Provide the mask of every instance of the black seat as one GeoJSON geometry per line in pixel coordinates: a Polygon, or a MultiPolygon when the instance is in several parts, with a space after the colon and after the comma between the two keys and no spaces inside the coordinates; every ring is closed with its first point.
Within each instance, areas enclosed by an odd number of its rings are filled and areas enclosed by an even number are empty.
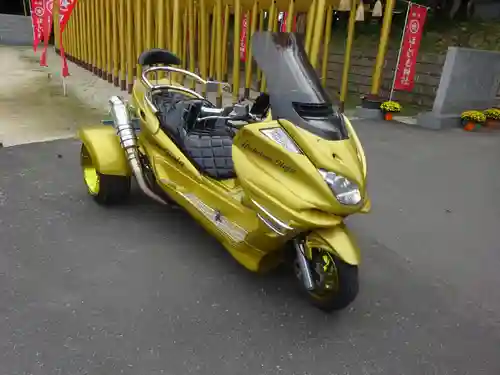
{"type": "Polygon", "coordinates": [[[155,48],[150,50],[142,52],[138,60],[139,65],[145,66],[160,65],[167,65],[165,66],[174,65],[180,65],[181,61],[176,55],[172,53],[167,50],[155,48]]]}
{"type": "Polygon", "coordinates": [[[208,101],[197,99],[188,99],[183,94],[166,92],[154,96],[154,101],[159,111],[158,115],[161,127],[193,163],[199,171],[215,179],[227,179],[234,178],[235,174],[232,157],[232,150],[233,134],[217,121],[213,121],[211,125],[199,126],[197,122],[202,106],[210,105],[208,101]]]}

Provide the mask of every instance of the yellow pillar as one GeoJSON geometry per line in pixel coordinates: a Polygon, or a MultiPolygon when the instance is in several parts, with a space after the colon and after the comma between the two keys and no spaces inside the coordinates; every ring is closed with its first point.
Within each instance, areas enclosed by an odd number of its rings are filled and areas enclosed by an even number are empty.
{"type": "MultiPolygon", "coordinates": [[[[179,40],[181,31],[180,28],[180,0],[173,0],[172,17],[173,21],[172,23],[173,27],[172,32],[172,48],[171,46],[172,51],[175,55],[180,56],[179,40]]],[[[171,75],[175,82],[180,78],[176,74],[171,75]]]]}
{"type": "Polygon", "coordinates": [[[230,14],[229,5],[226,4],[225,6],[223,24],[222,48],[222,61],[223,67],[222,71],[223,75],[223,80],[227,82],[227,62],[228,50],[227,46],[228,42],[228,35],[230,19],[230,14]]]}
{"type": "Polygon", "coordinates": [[[386,2],[380,38],[379,46],[374,69],[372,81],[371,92],[372,95],[378,95],[380,90],[383,70],[384,63],[388,45],[388,41],[390,33],[392,21],[392,17],[393,11],[395,4],[395,0],[387,0],[386,2]]]}
{"type": "MultiPolygon", "coordinates": [[[[195,64],[196,54],[195,47],[196,29],[195,25],[194,0],[188,0],[188,22],[189,26],[188,29],[189,34],[188,36],[189,38],[188,42],[189,46],[189,71],[194,72],[196,67],[195,64]]],[[[196,88],[196,82],[193,80],[191,80],[191,88],[194,89],[196,88]]]]}
{"type": "Polygon", "coordinates": [[[88,55],[87,50],[89,45],[89,41],[86,37],[86,16],[84,3],[80,3],[79,6],[79,13],[80,33],[81,55],[81,59],[80,63],[82,67],[86,67],[86,63],[88,62],[88,55]]]}
{"type": "Polygon", "coordinates": [[[119,71],[120,61],[119,48],[118,25],[118,17],[120,11],[118,7],[118,0],[111,0],[111,32],[112,54],[112,73],[112,80],[114,85],[118,87],[119,85],[119,71]]]}
{"type": "Polygon", "coordinates": [[[211,79],[215,79],[215,65],[216,67],[215,58],[215,44],[216,32],[215,7],[213,7],[211,20],[212,20],[211,24],[210,39],[209,46],[210,44],[210,54],[209,71],[209,75],[211,79]]]}
{"type": "Polygon", "coordinates": [[[60,33],[59,11],[59,2],[54,0],[52,14],[53,12],[53,19],[54,39],[56,46],[59,50],[61,46],[60,33]]]}
{"type": "Polygon", "coordinates": [[[291,32],[293,27],[294,11],[295,2],[294,0],[290,0],[289,3],[288,12],[287,10],[286,28],[286,32],[291,32]]]}
{"type": "Polygon", "coordinates": [[[325,8],[326,0],[316,0],[316,5],[314,25],[314,31],[312,36],[310,54],[310,60],[313,67],[316,67],[318,59],[319,51],[320,44],[323,37],[324,29],[324,25],[326,6],[325,8]]]}
{"type": "MultiPolygon", "coordinates": [[[[207,19],[206,5],[205,0],[199,0],[200,33],[201,35],[199,46],[200,54],[200,62],[199,62],[201,77],[206,80],[207,78],[207,44],[208,38],[206,30],[208,30],[207,19]]],[[[205,91],[205,88],[202,89],[205,91]]]]}
{"type": "Polygon", "coordinates": [[[127,64],[126,37],[126,24],[127,20],[126,9],[126,0],[117,0],[119,9],[119,19],[116,21],[117,25],[118,35],[119,43],[118,41],[119,49],[119,77],[118,77],[120,89],[125,92],[126,88],[126,68],[127,64]]]}
{"type": "MultiPolygon", "coordinates": [[[[152,0],[146,0],[146,21],[145,25],[146,29],[146,40],[145,49],[149,50],[149,49],[153,48],[154,41],[153,32],[153,25],[154,27],[153,18],[153,4],[152,0]]],[[[135,0],[138,1],[140,0],[135,0]]]]}
{"type": "Polygon", "coordinates": [[[108,59],[107,54],[107,43],[106,39],[107,35],[106,20],[106,4],[102,1],[98,1],[99,6],[98,7],[98,13],[100,24],[100,34],[98,35],[101,42],[101,66],[100,77],[107,80],[107,63],[108,59]]]}
{"type": "MultiPolygon", "coordinates": [[[[263,31],[264,29],[264,10],[260,10],[259,21],[259,31],[263,31]]],[[[261,86],[262,82],[262,72],[257,66],[257,79],[259,87],[261,86]]]]}
{"type": "MultiPolygon", "coordinates": [[[[222,74],[222,37],[222,4],[221,0],[215,0],[215,13],[213,19],[215,23],[215,40],[211,40],[215,43],[215,68],[216,80],[220,82],[223,79],[222,74]]],[[[220,85],[217,96],[217,106],[222,106],[222,88],[220,85]]]]}
{"type": "Polygon", "coordinates": [[[105,4],[106,39],[106,65],[107,79],[109,83],[113,82],[112,69],[113,71],[112,63],[113,59],[112,58],[112,29],[111,24],[112,2],[109,0],[107,0],[105,4]]]}
{"type": "Polygon", "coordinates": [[[142,41],[142,26],[143,22],[142,17],[142,11],[143,5],[142,7],[141,1],[133,0],[136,4],[135,9],[135,18],[134,22],[135,34],[135,54],[134,58],[136,62],[136,76],[139,80],[142,72],[142,67],[139,65],[138,60],[139,55],[142,53],[143,44],[142,41]]]}
{"type": "Polygon", "coordinates": [[[170,0],[165,0],[165,24],[168,25],[166,29],[166,43],[167,49],[171,50],[172,46],[172,27],[170,27],[172,24],[172,12],[171,5],[172,5],[170,0]]]}
{"type": "Polygon", "coordinates": [[[357,4],[357,0],[351,0],[351,7],[348,25],[348,32],[346,44],[345,55],[343,69],[341,88],[340,99],[340,111],[343,112],[345,108],[345,101],[347,96],[348,82],[350,66],[350,62],[352,46],[354,38],[357,4]]]}
{"type": "MultiPolygon", "coordinates": [[[[274,0],[269,11],[268,31],[273,31],[276,17],[276,4],[274,0]]],[[[263,74],[261,82],[260,91],[261,92],[265,92],[266,88],[266,78],[263,74]]]]}
{"type": "MultiPolygon", "coordinates": [[[[156,26],[157,34],[156,38],[157,42],[155,47],[161,48],[165,49],[166,48],[165,17],[165,1],[159,1],[157,5],[156,18],[155,23],[156,21],[156,26]]],[[[164,76],[161,73],[160,76],[164,76]]],[[[191,1],[193,0],[188,0],[191,1]]]]}
{"type": "Polygon", "coordinates": [[[258,9],[258,3],[254,2],[251,13],[250,20],[250,24],[249,41],[247,45],[247,54],[245,70],[245,88],[244,97],[248,99],[250,95],[250,91],[252,84],[252,37],[256,30],[257,25],[258,9]]]}
{"type": "Polygon", "coordinates": [[[130,94],[132,91],[134,80],[134,68],[136,65],[136,61],[134,41],[133,24],[133,20],[134,16],[133,11],[133,0],[124,0],[126,3],[126,23],[124,27],[126,28],[126,43],[127,65],[127,90],[130,94]]]}
{"type": "Polygon", "coordinates": [[[187,59],[188,49],[188,10],[186,6],[185,7],[183,12],[182,23],[182,43],[181,54],[182,68],[187,69],[188,69],[188,63],[187,59]]]}
{"type": "Polygon", "coordinates": [[[96,13],[95,0],[88,0],[88,7],[87,7],[89,14],[90,20],[88,30],[89,35],[91,36],[92,54],[92,70],[93,74],[98,75],[98,66],[99,62],[98,53],[99,55],[98,48],[97,40],[96,19],[96,13]]]}
{"type": "Polygon", "coordinates": [[[333,7],[329,6],[327,10],[327,15],[325,29],[324,38],[324,42],[322,62],[322,78],[321,76],[323,86],[326,87],[327,73],[328,60],[329,52],[329,46],[331,38],[332,29],[333,15],[333,7]]]}
{"type": "Polygon", "coordinates": [[[305,48],[306,52],[310,55],[310,52],[312,36],[314,29],[315,20],[315,16],[317,0],[313,0],[310,6],[309,10],[307,14],[306,34],[305,37],[306,38],[305,43],[305,48]]]}

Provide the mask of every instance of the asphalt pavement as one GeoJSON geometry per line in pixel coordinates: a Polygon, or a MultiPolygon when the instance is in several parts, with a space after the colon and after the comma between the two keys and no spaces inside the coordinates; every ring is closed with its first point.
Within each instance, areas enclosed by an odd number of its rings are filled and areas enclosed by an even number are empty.
{"type": "Polygon", "coordinates": [[[159,207],[136,192],[129,205],[112,208],[100,208],[86,195],[78,167],[78,142],[69,139],[0,149],[0,375],[68,375],[77,374],[102,375],[211,374],[224,375],[295,374],[299,375],[436,374],[500,375],[500,297],[497,289],[500,279],[500,246],[497,239],[500,220],[499,136],[490,134],[466,134],[458,131],[432,132],[384,123],[356,122],[368,155],[370,186],[374,207],[373,214],[348,220],[362,247],[361,290],[357,300],[346,310],[326,316],[298,297],[291,280],[283,271],[260,277],[244,270],[212,239],[184,213],[159,207]]]}

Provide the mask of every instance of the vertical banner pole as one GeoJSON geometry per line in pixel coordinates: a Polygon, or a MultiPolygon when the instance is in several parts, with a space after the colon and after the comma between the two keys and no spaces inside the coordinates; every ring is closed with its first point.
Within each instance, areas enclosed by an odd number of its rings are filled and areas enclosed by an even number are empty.
{"type": "Polygon", "coordinates": [[[391,87],[391,89],[389,97],[389,101],[391,101],[394,93],[394,89],[397,72],[399,64],[399,61],[401,57],[401,53],[404,39],[405,32],[407,27],[408,19],[409,12],[412,4],[411,2],[408,2],[408,4],[404,26],[402,30],[400,44],[398,52],[398,56],[396,62],[396,64],[393,75],[393,79],[391,87]]]}

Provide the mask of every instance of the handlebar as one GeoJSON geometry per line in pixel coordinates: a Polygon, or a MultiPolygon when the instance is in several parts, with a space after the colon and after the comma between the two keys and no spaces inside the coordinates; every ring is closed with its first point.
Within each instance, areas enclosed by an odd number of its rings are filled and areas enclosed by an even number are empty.
{"type": "MultiPolygon", "coordinates": [[[[257,116],[249,113],[248,108],[246,114],[237,114],[231,115],[235,109],[235,106],[231,106],[223,108],[215,108],[202,106],[200,111],[201,117],[197,118],[197,122],[202,122],[208,120],[218,120],[239,121],[243,121],[248,122],[257,120],[257,116]]],[[[230,127],[232,124],[229,124],[230,127]]]]}
{"type": "MultiPolygon", "coordinates": [[[[231,116],[213,115],[202,117],[197,119],[197,122],[200,122],[208,120],[217,120],[219,119],[233,121],[243,121],[247,122],[252,121],[256,121],[257,117],[256,116],[249,113],[249,114],[242,116],[231,116]]],[[[227,125],[231,127],[231,124],[227,125]]]]}

